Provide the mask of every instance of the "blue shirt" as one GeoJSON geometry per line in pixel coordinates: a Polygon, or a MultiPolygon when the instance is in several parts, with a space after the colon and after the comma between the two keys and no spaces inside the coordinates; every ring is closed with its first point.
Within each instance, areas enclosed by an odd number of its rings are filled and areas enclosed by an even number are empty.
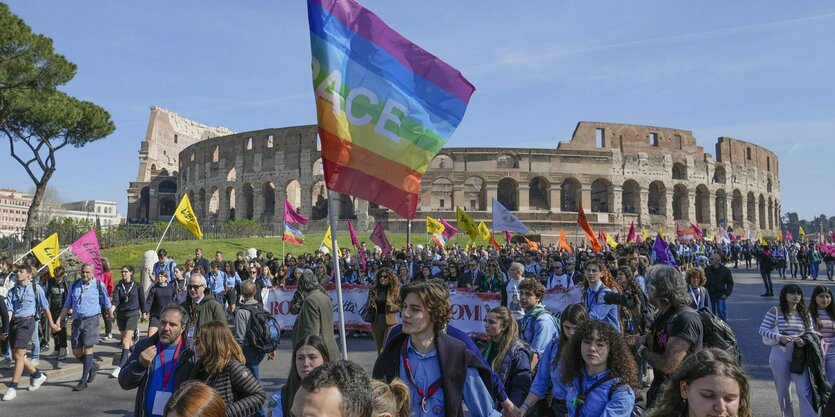
{"type": "Polygon", "coordinates": [[[608,322],[617,332],[621,332],[618,314],[618,305],[613,305],[605,304],[604,299],[604,295],[613,291],[603,285],[602,281],[599,281],[594,289],[589,288],[584,291],[584,304],[591,319],[601,321],[608,322]]]}
{"type": "MultiPolygon", "coordinates": [[[[172,344],[165,346],[162,349],[154,359],[151,365],[152,369],[147,389],[147,393],[145,403],[146,415],[151,416],[163,416],[160,414],[151,414],[154,407],[154,402],[157,391],[173,392],[174,376],[174,369],[177,364],[173,360],[177,347],[177,343],[172,344]],[[167,386],[163,387],[164,373],[170,371],[170,375],[167,386]],[[163,369],[160,355],[165,355],[165,368],[163,369]]],[[[185,344],[181,348],[181,352],[186,349],[185,344]]]]}
{"type": "MultiPolygon", "coordinates": [[[[494,401],[490,392],[484,384],[476,370],[468,367],[465,383],[462,389],[462,399],[472,417],[498,417],[502,414],[492,408],[494,401]]],[[[437,356],[437,348],[425,355],[418,352],[414,349],[409,338],[406,357],[410,364],[413,381],[425,391],[441,377],[440,365],[437,356]]],[[[402,359],[400,365],[400,376],[409,387],[411,396],[410,400],[412,417],[435,417],[444,415],[444,403],[443,388],[439,390],[426,400],[427,413],[424,413],[416,387],[408,377],[402,359]]]]}
{"type": "Polygon", "coordinates": [[[544,398],[549,385],[551,384],[553,397],[559,400],[565,400],[568,391],[568,387],[560,381],[561,375],[561,363],[557,362],[556,366],[552,366],[553,362],[560,360],[556,357],[559,346],[560,340],[555,338],[543,353],[537,365],[537,371],[530,391],[540,398],[544,398]]]}
{"type": "Polygon", "coordinates": [[[153,266],[152,270],[154,278],[158,276],[160,271],[165,271],[168,275],[169,280],[173,279],[174,275],[174,269],[176,265],[173,261],[169,260],[165,260],[164,262],[156,262],[153,266]]]}
{"type": "Polygon", "coordinates": [[[574,400],[580,392],[580,388],[584,392],[600,379],[608,377],[610,371],[606,370],[589,377],[583,369],[583,379],[582,388],[578,377],[573,381],[569,388],[566,399],[569,415],[573,417],[630,417],[635,404],[635,393],[629,385],[620,385],[613,393],[609,401],[609,391],[613,385],[620,382],[620,378],[613,378],[604,382],[592,391],[586,394],[586,400],[579,415],[574,406],[574,400]]]}
{"type": "Polygon", "coordinates": [[[530,344],[534,352],[541,357],[551,341],[559,336],[555,318],[543,307],[538,314],[538,316],[534,316],[533,311],[526,313],[520,324],[523,339],[530,344]]]}
{"type": "Polygon", "coordinates": [[[234,275],[224,274],[226,275],[225,280],[225,284],[226,288],[234,288],[236,284],[240,284],[242,282],[240,277],[236,271],[234,275]]]}
{"type": "Polygon", "coordinates": [[[72,319],[85,318],[98,315],[102,313],[102,303],[108,310],[111,306],[110,298],[106,291],[103,284],[99,285],[97,280],[91,279],[89,283],[85,283],[79,279],[70,284],[70,293],[65,302],[63,307],[72,309],[72,319]],[[99,294],[99,286],[104,294],[99,294]]]}
{"type": "Polygon", "coordinates": [[[206,276],[207,288],[212,289],[212,292],[216,294],[224,292],[224,283],[227,279],[226,274],[222,271],[215,272],[209,272],[206,276]]]}
{"type": "Polygon", "coordinates": [[[49,305],[42,287],[31,282],[24,287],[18,283],[9,290],[6,302],[7,307],[12,313],[14,317],[31,317],[35,315],[36,311],[36,306],[41,308],[41,310],[48,308],[49,305]],[[34,288],[37,288],[37,294],[34,289],[34,288]]]}

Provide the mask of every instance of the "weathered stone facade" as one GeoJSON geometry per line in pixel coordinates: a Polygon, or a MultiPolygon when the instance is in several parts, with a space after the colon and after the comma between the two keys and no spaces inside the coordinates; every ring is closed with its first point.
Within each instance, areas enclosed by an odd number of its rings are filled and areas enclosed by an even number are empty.
{"type": "MultiPolygon", "coordinates": [[[[706,229],[728,224],[738,230],[761,230],[768,236],[779,230],[780,206],[778,158],[773,152],[751,143],[721,136],[715,146],[716,158],[697,145],[691,131],[659,127],[587,122],[579,122],[570,141],[562,142],[554,149],[498,148],[446,148],[433,160],[423,178],[417,220],[429,215],[454,219],[455,206],[465,207],[477,220],[489,221],[493,196],[518,215],[531,229],[550,236],[563,228],[572,233],[580,200],[593,227],[613,232],[626,230],[631,222],[652,229],[674,229],[677,221],[686,226],[691,221],[706,229]]],[[[207,138],[186,145],[178,152],[176,170],[151,174],[150,181],[131,183],[148,187],[147,206],[151,220],[168,220],[182,192],[188,192],[197,215],[205,224],[221,223],[231,218],[247,218],[278,225],[285,198],[314,220],[309,228],[323,228],[327,211],[320,152],[317,146],[315,125],[254,131],[207,138]]],[[[338,195],[336,205],[339,218],[356,218],[359,228],[367,228],[372,220],[388,220],[389,228],[403,230],[404,221],[388,210],[350,196],[338,195]]],[[[131,200],[131,218],[143,206],[145,199],[131,200]]]]}

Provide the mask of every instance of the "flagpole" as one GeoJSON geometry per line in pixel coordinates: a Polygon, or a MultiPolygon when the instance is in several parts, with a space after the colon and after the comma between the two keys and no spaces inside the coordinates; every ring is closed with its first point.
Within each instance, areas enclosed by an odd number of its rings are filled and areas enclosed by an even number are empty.
{"type": "Polygon", "coordinates": [[[158,251],[161,244],[164,239],[164,237],[169,229],[176,215],[177,214],[173,215],[172,216],[165,230],[162,235],[160,240],[155,249],[154,252],[158,251]]]}
{"type": "Polygon", "coordinates": [[[337,252],[336,225],[333,212],[333,192],[328,188],[328,211],[329,223],[331,231],[331,243],[334,253],[332,257],[334,265],[335,279],[337,291],[337,295],[339,322],[339,328],[342,356],[343,359],[348,360],[346,334],[344,320],[344,313],[342,292],[341,283],[341,274],[339,266],[339,257],[337,252]]]}
{"type": "Polygon", "coordinates": [[[411,248],[411,219],[407,219],[407,228],[406,233],[407,235],[406,250],[408,254],[411,248]]]}
{"type": "Polygon", "coordinates": [[[13,265],[25,258],[25,257],[33,252],[33,249],[30,249],[29,251],[25,253],[13,262],[12,263],[13,265]]]}
{"type": "Polygon", "coordinates": [[[35,274],[36,275],[45,268],[58,258],[63,254],[71,249],[71,246],[68,246],[68,247],[49,260],[48,262],[44,263],[42,267],[37,270],[35,274]]]}

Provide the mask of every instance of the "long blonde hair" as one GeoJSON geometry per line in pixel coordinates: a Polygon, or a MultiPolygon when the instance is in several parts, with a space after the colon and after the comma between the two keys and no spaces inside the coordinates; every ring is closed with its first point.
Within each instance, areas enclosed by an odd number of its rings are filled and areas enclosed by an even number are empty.
{"type": "Polygon", "coordinates": [[[398,378],[394,378],[389,384],[378,380],[371,380],[371,386],[373,402],[373,417],[380,417],[384,412],[394,417],[408,417],[411,415],[410,404],[410,392],[408,387],[405,382],[398,378]]]}
{"type": "Polygon", "coordinates": [[[210,322],[201,325],[199,329],[199,335],[198,337],[203,353],[201,360],[204,369],[211,374],[216,374],[222,372],[229,364],[233,359],[242,364],[245,363],[245,358],[241,348],[235,339],[227,324],[219,322],[210,322]]]}
{"type": "Polygon", "coordinates": [[[506,307],[496,307],[489,312],[495,314],[502,323],[502,330],[500,338],[497,342],[490,341],[488,344],[493,346],[496,350],[496,354],[490,364],[495,373],[500,373],[503,362],[505,357],[511,348],[519,333],[519,327],[510,310],[506,307]]]}

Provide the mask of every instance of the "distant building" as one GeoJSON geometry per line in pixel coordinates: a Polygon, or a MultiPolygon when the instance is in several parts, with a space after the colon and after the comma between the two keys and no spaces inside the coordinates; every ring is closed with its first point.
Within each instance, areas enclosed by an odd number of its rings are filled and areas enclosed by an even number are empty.
{"type": "Polygon", "coordinates": [[[0,189],[0,220],[0,235],[4,236],[7,235],[22,232],[25,228],[28,210],[32,201],[32,195],[26,194],[13,189],[0,189]]]}

